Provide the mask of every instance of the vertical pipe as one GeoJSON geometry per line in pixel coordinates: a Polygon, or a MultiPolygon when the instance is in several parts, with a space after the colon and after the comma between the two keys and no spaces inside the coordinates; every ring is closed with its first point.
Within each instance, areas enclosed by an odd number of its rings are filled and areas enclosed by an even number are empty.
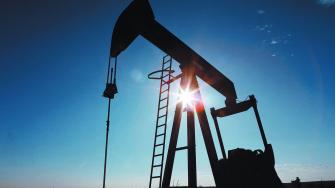
{"type": "Polygon", "coordinates": [[[107,158],[108,144],[109,128],[110,122],[109,118],[110,120],[110,107],[111,99],[109,99],[108,102],[108,111],[106,125],[106,136],[105,151],[104,167],[103,182],[103,188],[105,188],[106,171],[107,158]]]}
{"type": "Polygon", "coordinates": [[[205,143],[206,149],[210,163],[211,168],[214,178],[215,184],[218,185],[220,180],[219,179],[217,171],[217,167],[218,159],[212,135],[210,129],[207,117],[204,106],[202,101],[198,83],[195,76],[194,75],[193,81],[194,87],[197,91],[195,94],[198,100],[195,107],[199,122],[203,137],[205,143]]]}
{"type": "Polygon", "coordinates": [[[191,188],[196,188],[197,186],[197,182],[196,163],[196,159],[195,140],[195,133],[194,114],[194,109],[193,107],[189,107],[189,108],[187,111],[187,133],[188,153],[188,186],[191,188]]]}
{"type": "MultiPolygon", "coordinates": [[[[169,145],[166,161],[164,172],[163,180],[162,184],[162,188],[169,188],[170,186],[171,179],[176,149],[178,138],[181,120],[182,114],[182,109],[183,107],[182,102],[179,102],[176,107],[175,113],[174,115],[174,119],[172,127],[171,135],[169,145]]],[[[180,84],[183,89],[183,86],[187,84],[187,81],[185,77],[183,76],[180,83],[180,84]]]]}
{"type": "MultiPolygon", "coordinates": [[[[106,129],[106,139],[105,148],[104,165],[103,183],[103,188],[105,188],[106,172],[107,159],[108,145],[109,132],[110,122],[110,112],[111,100],[109,97],[108,102],[108,110],[107,114],[106,129]]],[[[106,86],[107,85],[112,82],[113,76],[113,69],[110,65],[111,57],[109,57],[108,70],[106,82],[106,86]]],[[[116,65],[117,57],[115,57],[115,69],[116,69],[116,65]]],[[[114,84],[115,82],[115,73],[116,71],[114,73],[114,84]]]]}

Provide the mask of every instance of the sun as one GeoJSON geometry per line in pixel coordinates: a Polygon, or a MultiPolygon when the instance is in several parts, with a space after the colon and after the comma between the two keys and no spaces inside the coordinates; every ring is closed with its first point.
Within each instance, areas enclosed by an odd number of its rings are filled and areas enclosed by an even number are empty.
{"type": "Polygon", "coordinates": [[[184,89],[180,88],[179,89],[178,98],[177,103],[178,103],[182,102],[183,108],[193,108],[194,104],[197,100],[197,99],[194,95],[194,94],[196,91],[197,90],[190,91],[189,88],[184,89]]]}

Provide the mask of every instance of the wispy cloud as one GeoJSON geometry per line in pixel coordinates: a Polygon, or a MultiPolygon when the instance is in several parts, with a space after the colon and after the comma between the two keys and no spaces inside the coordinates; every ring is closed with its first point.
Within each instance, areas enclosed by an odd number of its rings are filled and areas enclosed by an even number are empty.
{"type": "Polygon", "coordinates": [[[331,5],[335,5],[335,0],[318,0],[319,3],[325,5],[330,6],[331,5]]]}
{"type": "Polygon", "coordinates": [[[255,29],[258,31],[262,31],[270,33],[271,31],[272,25],[265,24],[263,25],[257,25],[255,29]]]}
{"type": "Polygon", "coordinates": [[[265,12],[265,11],[261,9],[257,10],[257,13],[261,15],[266,13],[265,12]]]}
{"type": "Polygon", "coordinates": [[[273,45],[277,44],[279,43],[275,40],[272,40],[271,43],[273,45]]]}
{"type": "Polygon", "coordinates": [[[144,82],[145,77],[143,73],[139,70],[137,69],[133,69],[130,74],[130,75],[133,80],[134,81],[138,83],[142,82],[143,80],[144,82]]]}
{"type": "MultiPolygon", "coordinates": [[[[257,25],[253,30],[263,34],[264,38],[262,41],[262,45],[271,45],[269,47],[271,46],[271,48],[273,51],[271,55],[273,57],[277,57],[275,56],[280,55],[276,52],[279,47],[287,46],[284,48],[289,49],[287,48],[291,42],[293,38],[291,33],[288,33],[278,32],[278,28],[276,31],[276,27],[271,24],[264,24],[260,25],[257,25]]],[[[286,54],[286,57],[293,57],[291,50],[289,50],[289,54],[286,54]]]]}

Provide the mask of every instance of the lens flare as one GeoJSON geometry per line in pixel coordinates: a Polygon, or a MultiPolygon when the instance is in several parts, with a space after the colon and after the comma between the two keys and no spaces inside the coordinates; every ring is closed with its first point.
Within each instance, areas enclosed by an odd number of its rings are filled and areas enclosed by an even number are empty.
{"type": "Polygon", "coordinates": [[[183,106],[183,108],[192,108],[194,107],[194,103],[198,100],[197,99],[194,95],[194,94],[196,91],[197,90],[190,91],[189,88],[186,88],[185,90],[181,88],[179,88],[178,100],[177,103],[182,102],[183,106]]]}

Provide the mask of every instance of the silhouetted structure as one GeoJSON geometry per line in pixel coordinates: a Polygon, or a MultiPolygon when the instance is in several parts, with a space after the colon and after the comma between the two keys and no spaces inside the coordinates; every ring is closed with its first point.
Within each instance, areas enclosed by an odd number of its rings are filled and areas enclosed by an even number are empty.
{"type": "Polygon", "coordinates": [[[179,62],[182,74],[177,78],[181,78],[180,85],[180,89],[194,91],[194,97],[198,99],[194,102],[194,106],[184,109],[183,105],[180,101],[176,106],[170,140],[162,183],[161,187],[166,188],[170,187],[171,178],[174,160],[176,151],[188,149],[188,187],[197,187],[196,170],[195,139],[195,133],[194,128],[195,124],[194,113],[197,113],[199,122],[215,183],[217,187],[233,188],[246,187],[265,187],[278,188],[283,186],[274,168],[274,157],[271,144],[268,144],[265,135],[261,121],[257,110],[256,99],[252,95],[248,100],[238,103],[236,102],[237,96],[233,82],[216,69],[203,58],[170,32],[155,20],[150,4],[147,0],[135,0],[124,10],[118,19],[113,31],[110,55],[112,57],[116,57],[131,44],[134,39],[140,35],[155,45],[174,59],[179,62]],[[256,118],[265,149],[253,151],[244,149],[237,149],[228,151],[228,157],[226,157],[223,143],[217,121],[218,117],[224,117],[245,111],[252,107],[254,110],[256,118]],[[201,96],[197,76],[226,97],[225,107],[217,110],[211,108],[211,113],[214,120],[221,148],[224,158],[220,160],[218,158],[204,105],[201,96]],[[187,116],[187,146],[177,148],[177,143],[182,115],[184,110],[186,110],[187,116]]]}
{"type": "Polygon", "coordinates": [[[156,79],[160,80],[160,86],[158,104],[156,123],[153,150],[151,167],[149,184],[149,188],[154,187],[153,179],[157,179],[159,187],[161,187],[162,178],[164,161],[165,151],[166,130],[167,126],[167,122],[169,102],[170,83],[176,78],[172,76],[173,71],[172,68],[172,58],[167,55],[163,57],[162,63],[161,70],[155,71],[149,74],[148,77],[150,79],[156,79]],[[154,74],[158,74],[156,73],[160,73],[160,77],[154,77],[154,74]]]}

